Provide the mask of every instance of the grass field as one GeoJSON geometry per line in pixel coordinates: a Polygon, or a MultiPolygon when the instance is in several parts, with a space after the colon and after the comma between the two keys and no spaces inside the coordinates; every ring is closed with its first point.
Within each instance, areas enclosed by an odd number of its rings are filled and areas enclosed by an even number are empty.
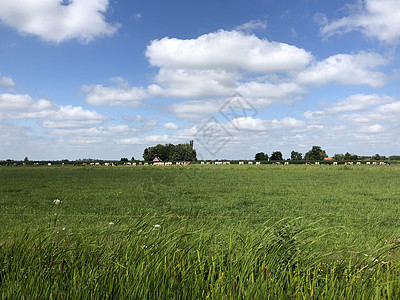
{"type": "Polygon", "coordinates": [[[270,165],[252,166],[207,166],[195,165],[162,167],[150,166],[89,167],[0,167],[0,261],[1,265],[0,292],[3,298],[139,298],[143,299],[232,298],[331,298],[398,299],[400,271],[398,246],[400,235],[400,166],[307,166],[303,165],[277,166],[270,165]],[[57,205],[53,203],[57,198],[62,202],[57,205]]]}

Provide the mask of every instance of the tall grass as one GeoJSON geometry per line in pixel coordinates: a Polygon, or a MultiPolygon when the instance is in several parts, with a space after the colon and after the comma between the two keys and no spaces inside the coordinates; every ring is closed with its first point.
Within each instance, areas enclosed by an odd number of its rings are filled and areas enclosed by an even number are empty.
{"type": "Polygon", "coordinates": [[[384,261],[397,245],[389,245],[367,256],[362,253],[321,253],[314,250],[314,246],[326,229],[319,228],[317,223],[308,223],[298,227],[298,220],[282,220],[273,225],[249,232],[242,226],[227,229],[223,232],[208,227],[194,228],[188,220],[181,220],[178,226],[169,219],[157,220],[147,217],[138,220],[128,229],[119,230],[118,224],[108,225],[96,235],[92,236],[47,230],[21,233],[2,243],[0,250],[1,267],[0,280],[0,292],[3,299],[74,299],[78,298],[107,299],[197,299],[201,298],[226,299],[282,299],[286,298],[305,299],[372,299],[393,298],[400,293],[399,283],[400,267],[398,263],[384,261]]]}
{"type": "Polygon", "coordinates": [[[78,298],[179,299],[254,299],[396,299],[399,295],[400,268],[398,248],[400,199],[399,170],[398,166],[355,166],[351,168],[336,168],[332,166],[203,166],[161,168],[142,167],[95,168],[70,167],[44,168],[0,168],[0,293],[2,299],[74,299],[78,298]]]}

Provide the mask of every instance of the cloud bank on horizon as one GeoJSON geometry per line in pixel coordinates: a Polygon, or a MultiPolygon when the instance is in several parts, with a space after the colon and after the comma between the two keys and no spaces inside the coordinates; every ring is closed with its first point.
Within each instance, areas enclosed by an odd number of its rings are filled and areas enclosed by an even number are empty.
{"type": "Polygon", "coordinates": [[[383,155],[399,154],[399,130],[400,98],[398,86],[400,23],[400,3],[394,0],[363,0],[344,6],[304,1],[295,4],[287,0],[279,4],[255,1],[244,6],[223,1],[216,8],[212,1],[203,2],[204,10],[192,4],[179,5],[178,1],[166,1],[165,7],[104,0],[37,1],[23,0],[5,0],[0,3],[0,33],[3,37],[0,46],[0,159],[56,159],[141,157],[144,148],[160,143],[179,143],[193,140],[201,158],[252,159],[256,152],[282,151],[286,158],[292,150],[305,153],[314,145],[320,145],[330,154],[350,152],[365,155],[379,153],[383,155]],[[199,140],[199,133],[206,125],[213,129],[206,134],[225,139],[222,147],[199,140]],[[244,103],[251,109],[251,114],[236,105],[244,103]],[[239,113],[231,111],[234,100],[239,113]],[[209,8],[215,8],[215,16],[211,15],[209,8]]]}

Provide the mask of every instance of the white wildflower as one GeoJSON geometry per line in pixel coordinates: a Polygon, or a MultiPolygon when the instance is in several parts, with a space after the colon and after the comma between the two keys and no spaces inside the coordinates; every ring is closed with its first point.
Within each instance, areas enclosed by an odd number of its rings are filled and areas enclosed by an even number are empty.
{"type": "Polygon", "coordinates": [[[162,226],[158,224],[157,224],[153,226],[156,228],[160,228],[162,226]]]}
{"type": "Polygon", "coordinates": [[[113,226],[115,224],[113,222],[109,222],[108,224],[109,226],[113,226]]]}
{"type": "Polygon", "coordinates": [[[56,199],[52,202],[56,205],[59,205],[61,202],[61,200],[57,199],[56,199]]]}

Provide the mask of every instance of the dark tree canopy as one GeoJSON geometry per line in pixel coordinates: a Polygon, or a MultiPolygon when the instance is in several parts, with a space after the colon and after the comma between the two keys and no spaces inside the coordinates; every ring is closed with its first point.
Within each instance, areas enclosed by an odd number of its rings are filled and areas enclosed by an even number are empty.
{"type": "Polygon", "coordinates": [[[268,160],[268,155],[263,152],[259,152],[258,154],[257,152],[254,159],[257,160],[263,161],[268,160]]]}
{"type": "Polygon", "coordinates": [[[283,160],[283,156],[281,152],[280,151],[276,151],[272,153],[270,157],[270,160],[276,160],[274,161],[283,160]]]}
{"type": "Polygon", "coordinates": [[[176,145],[172,144],[168,144],[164,145],[159,144],[155,146],[146,148],[143,154],[143,159],[146,161],[152,161],[156,156],[163,161],[193,161],[197,160],[196,154],[196,150],[193,149],[193,141],[188,142],[190,143],[176,145]]]}
{"type": "Polygon", "coordinates": [[[296,152],[297,151],[292,151],[291,154],[291,160],[293,161],[297,161],[302,160],[302,153],[296,152]]]}
{"type": "Polygon", "coordinates": [[[321,147],[319,146],[313,146],[311,150],[306,153],[304,159],[306,160],[317,161],[324,160],[324,158],[328,157],[325,151],[326,150],[321,149],[321,147]]]}

